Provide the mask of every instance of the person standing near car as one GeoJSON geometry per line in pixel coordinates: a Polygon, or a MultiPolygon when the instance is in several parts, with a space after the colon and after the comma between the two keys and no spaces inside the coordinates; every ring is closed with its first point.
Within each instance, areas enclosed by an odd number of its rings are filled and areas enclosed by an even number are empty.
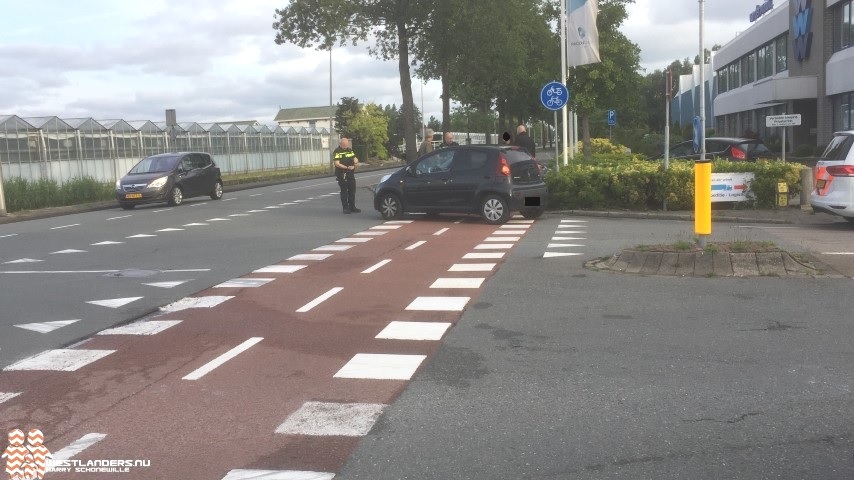
{"type": "Polygon", "coordinates": [[[526,149],[531,156],[532,157],[536,158],[535,150],[536,150],[534,141],[528,134],[525,125],[520,124],[517,128],[517,134],[513,144],[522,148],[526,149]]]}
{"type": "Polygon", "coordinates": [[[333,152],[333,160],[335,167],[336,176],[340,189],[340,196],[344,214],[357,213],[362,211],[355,207],[355,195],[356,185],[354,173],[359,161],[352,149],[350,139],[346,137],[342,137],[339,141],[339,145],[333,152]]]}
{"type": "Polygon", "coordinates": [[[452,146],[459,146],[459,144],[458,143],[454,141],[452,132],[447,131],[449,132],[444,132],[443,141],[440,145],[439,148],[444,148],[452,146]]]}
{"type": "Polygon", "coordinates": [[[419,157],[434,150],[432,140],[434,132],[430,129],[427,129],[423,140],[418,150],[418,155],[419,157]]]}

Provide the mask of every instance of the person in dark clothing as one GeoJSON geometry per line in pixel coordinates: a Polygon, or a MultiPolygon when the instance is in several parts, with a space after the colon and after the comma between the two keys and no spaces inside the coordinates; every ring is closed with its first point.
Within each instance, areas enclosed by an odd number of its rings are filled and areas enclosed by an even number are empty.
{"type": "Polygon", "coordinates": [[[340,196],[344,214],[357,213],[362,211],[355,207],[355,195],[356,185],[354,173],[359,161],[352,149],[349,138],[343,137],[339,141],[339,147],[333,151],[333,160],[335,167],[336,178],[340,187],[340,196]]]}
{"type": "Polygon", "coordinates": [[[526,149],[531,156],[532,157],[536,158],[536,154],[535,151],[536,149],[534,140],[528,135],[525,125],[519,125],[517,128],[517,134],[513,144],[522,148],[526,149]]]}
{"type": "Polygon", "coordinates": [[[443,148],[453,146],[459,146],[459,144],[453,140],[453,134],[450,132],[444,132],[443,141],[440,145],[439,148],[443,148]]]}

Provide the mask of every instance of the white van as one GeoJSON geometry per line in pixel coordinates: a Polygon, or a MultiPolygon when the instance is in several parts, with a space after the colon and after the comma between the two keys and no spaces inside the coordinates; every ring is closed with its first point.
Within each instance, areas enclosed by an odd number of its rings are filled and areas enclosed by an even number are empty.
{"type": "Polygon", "coordinates": [[[815,167],[815,184],[810,199],[810,203],[814,211],[828,213],[841,216],[850,222],[854,223],[854,130],[836,133],[815,167]]]}

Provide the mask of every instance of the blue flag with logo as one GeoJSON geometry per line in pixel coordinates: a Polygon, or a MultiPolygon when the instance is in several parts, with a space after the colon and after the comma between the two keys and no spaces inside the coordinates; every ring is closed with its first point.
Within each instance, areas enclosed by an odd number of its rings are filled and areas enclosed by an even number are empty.
{"type": "Polygon", "coordinates": [[[596,22],[598,13],[598,0],[567,0],[567,66],[576,66],[601,62],[599,54],[599,36],[596,22]]]}

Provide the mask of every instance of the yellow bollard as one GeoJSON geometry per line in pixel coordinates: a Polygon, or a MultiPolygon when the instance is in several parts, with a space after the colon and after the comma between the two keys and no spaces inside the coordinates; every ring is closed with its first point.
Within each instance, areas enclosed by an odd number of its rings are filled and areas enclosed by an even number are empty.
{"type": "Polygon", "coordinates": [[[700,235],[710,235],[712,231],[711,222],[711,160],[706,161],[695,161],[695,234],[700,235]]]}

